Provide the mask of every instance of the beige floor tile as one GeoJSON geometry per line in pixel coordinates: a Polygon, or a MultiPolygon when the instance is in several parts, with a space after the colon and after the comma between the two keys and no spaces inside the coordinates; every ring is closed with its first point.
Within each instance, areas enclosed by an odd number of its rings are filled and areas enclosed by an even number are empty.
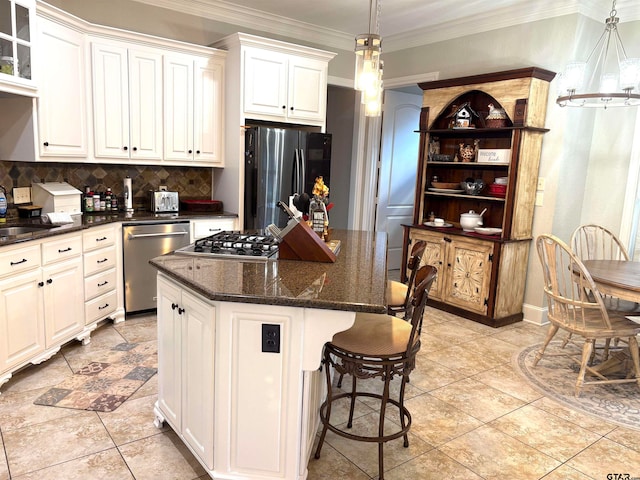
{"type": "MultiPolygon", "coordinates": [[[[350,408],[350,399],[346,397],[333,401],[330,416],[331,424],[338,425],[347,422],[350,408]]],[[[373,408],[357,399],[354,408],[354,419],[375,412],[373,408]]],[[[334,390],[334,395],[339,394],[343,390],[334,390]]]]}
{"type": "MultiPolygon", "coordinates": [[[[9,472],[8,467],[4,453],[4,444],[2,439],[2,435],[0,435],[0,480],[9,480],[9,472]]],[[[0,429],[1,432],[1,426],[0,429]]]]}
{"type": "Polygon", "coordinates": [[[157,339],[157,328],[156,317],[155,316],[136,316],[129,318],[124,322],[114,325],[114,327],[123,337],[128,342],[142,342],[157,339]]]}
{"type": "Polygon", "coordinates": [[[440,345],[449,346],[464,343],[482,335],[471,328],[467,328],[467,324],[460,324],[453,322],[447,322],[423,327],[421,339],[425,347],[440,345]]]}
{"type": "Polygon", "coordinates": [[[136,480],[192,480],[204,475],[205,471],[188,449],[173,431],[168,431],[124,445],[118,448],[136,480]]]}
{"type": "Polygon", "coordinates": [[[427,358],[423,355],[418,355],[416,359],[416,367],[410,376],[410,385],[426,392],[445,386],[466,377],[464,373],[458,370],[452,369],[427,358]]]}
{"type": "Polygon", "coordinates": [[[4,432],[54,420],[73,415],[77,415],[81,411],[77,410],[39,405],[34,405],[33,401],[50,388],[46,387],[41,389],[30,390],[23,392],[17,392],[3,393],[0,397],[0,429],[4,432]]]}
{"type": "Polygon", "coordinates": [[[528,405],[491,422],[491,426],[530,446],[535,448],[555,459],[564,462],[599,440],[601,436],[577,425],[531,405],[528,405]]]}
{"type": "Polygon", "coordinates": [[[585,474],[565,465],[560,466],[545,476],[544,475],[543,480],[595,480],[597,478],[586,475],[585,474]]]}
{"type": "Polygon", "coordinates": [[[498,329],[497,330],[493,337],[518,346],[523,348],[543,341],[547,332],[548,328],[547,326],[540,326],[527,322],[519,322],[510,328],[498,329]]]}
{"type": "Polygon", "coordinates": [[[109,322],[99,327],[92,333],[89,345],[84,345],[80,342],[71,342],[64,346],[61,351],[74,371],[82,367],[88,363],[87,360],[90,362],[91,355],[96,352],[112,348],[114,346],[126,341],[113,327],[109,322]]]}
{"type": "Polygon", "coordinates": [[[89,479],[94,480],[131,480],[134,478],[131,474],[126,464],[119,453],[117,449],[113,448],[98,453],[82,457],[28,474],[16,478],[16,480],[85,480],[89,479]]]}
{"type": "Polygon", "coordinates": [[[95,412],[81,412],[81,413],[3,433],[8,462],[11,473],[16,476],[34,471],[114,447],[114,445],[102,423],[95,412]]]}
{"type": "Polygon", "coordinates": [[[531,403],[532,405],[578,425],[586,429],[603,436],[618,428],[616,425],[601,419],[569,408],[546,397],[543,397],[531,403]]]}
{"type": "Polygon", "coordinates": [[[156,428],[153,422],[155,418],[153,409],[158,395],[153,395],[133,400],[129,399],[113,412],[97,412],[109,434],[117,446],[157,434],[169,428],[165,425],[162,430],[156,428]]]}
{"type": "Polygon", "coordinates": [[[315,460],[314,455],[318,440],[317,436],[308,466],[308,473],[307,480],[335,480],[339,479],[360,480],[368,480],[371,478],[350,461],[342,454],[335,450],[332,446],[325,442],[322,449],[320,458],[315,460]]]}
{"type": "Polygon", "coordinates": [[[158,389],[158,378],[157,374],[153,376],[138,389],[129,399],[130,400],[146,397],[152,395],[157,395],[158,389]]]}
{"type": "Polygon", "coordinates": [[[451,441],[440,447],[440,450],[482,477],[488,480],[511,478],[520,480],[539,479],[560,465],[558,461],[489,426],[483,426],[451,441]]]}
{"type": "Polygon", "coordinates": [[[430,444],[436,446],[447,442],[482,425],[481,421],[438,399],[429,394],[425,394],[408,400],[405,404],[412,416],[412,422],[411,432],[430,444]]]}
{"type": "Polygon", "coordinates": [[[472,378],[503,392],[521,400],[525,402],[532,402],[542,397],[543,395],[531,387],[527,381],[517,372],[513,368],[511,364],[504,364],[476,375],[472,378]]]}
{"type": "Polygon", "coordinates": [[[606,435],[607,438],[613,441],[640,452],[640,430],[634,430],[622,427],[619,427],[606,435]]]}
{"type": "Polygon", "coordinates": [[[46,387],[54,386],[62,381],[73,373],[63,356],[59,352],[50,359],[38,365],[30,365],[19,371],[6,383],[2,387],[1,391],[3,396],[5,393],[21,392],[46,387]]]}
{"type": "Polygon", "coordinates": [[[432,390],[431,395],[472,416],[484,422],[488,422],[508,413],[524,405],[523,401],[491,387],[471,378],[467,378],[433,391],[432,390]]]}
{"type": "Polygon", "coordinates": [[[482,352],[486,355],[495,360],[496,364],[501,363],[509,363],[515,353],[521,351],[522,347],[513,344],[499,339],[494,335],[490,336],[482,336],[468,343],[470,347],[482,352]]]}
{"type": "Polygon", "coordinates": [[[481,480],[481,477],[443,453],[438,450],[431,450],[385,473],[385,480],[430,479],[467,480],[481,480]]]}
{"type": "MultiPolygon", "coordinates": [[[[372,443],[352,440],[337,435],[330,431],[326,435],[326,443],[340,452],[348,452],[348,459],[366,473],[373,477],[378,475],[378,447],[376,443],[372,443]]],[[[402,437],[385,443],[384,450],[384,467],[386,471],[413,458],[433,448],[433,447],[409,432],[409,447],[404,448],[402,437]]],[[[376,412],[354,419],[351,433],[358,435],[372,436],[377,435],[379,417],[376,412]]],[[[399,426],[394,421],[385,420],[385,434],[389,434],[398,430],[399,426]]]]}
{"type": "Polygon", "coordinates": [[[631,449],[605,438],[603,438],[568,461],[567,465],[581,472],[599,479],[611,478],[607,475],[615,473],[629,473],[631,478],[640,476],[640,452],[631,449]]]}
{"type": "MultiPolygon", "coordinates": [[[[430,350],[425,353],[425,357],[446,367],[457,370],[469,376],[494,368],[498,365],[507,363],[507,360],[503,359],[499,354],[479,348],[474,344],[466,344],[456,345],[438,350],[430,350]]],[[[485,337],[480,337],[478,340],[485,337]]]]}

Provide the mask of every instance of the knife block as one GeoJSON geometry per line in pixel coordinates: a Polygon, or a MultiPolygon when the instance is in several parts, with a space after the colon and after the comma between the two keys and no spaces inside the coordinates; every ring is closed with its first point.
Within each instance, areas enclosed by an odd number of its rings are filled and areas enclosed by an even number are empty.
{"type": "Polygon", "coordinates": [[[304,221],[296,223],[290,230],[289,226],[283,230],[283,234],[282,239],[279,245],[279,259],[332,263],[336,261],[336,255],[326,244],[304,221]]]}

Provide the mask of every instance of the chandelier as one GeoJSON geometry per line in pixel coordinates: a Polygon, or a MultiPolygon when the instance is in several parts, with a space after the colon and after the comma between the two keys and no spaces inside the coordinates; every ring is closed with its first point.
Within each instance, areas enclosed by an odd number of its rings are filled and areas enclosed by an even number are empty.
{"type": "Polygon", "coordinates": [[[585,62],[574,62],[567,65],[564,71],[559,77],[558,91],[559,95],[556,101],[561,107],[567,106],[588,107],[604,107],[631,106],[640,105],[639,83],[640,79],[640,58],[628,58],[617,28],[619,21],[615,7],[617,0],[613,0],[612,8],[609,16],[605,21],[605,29],[585,62]],[[609,57],[610,49],[615,51],[615,60],[609,57]],[[591,80],[585,82],[587,75],[591,80]]]}
{"type": "Polygon", "coordinates": [[[382,79],[383,63],[380,58],[381,50],[381,39],[379,32],[380,0],[370,0],[369,19],[369,33],[357,35],[355,39],[356,43],[355,48],[356,61],[355,66],[354,88],[360,91],[362,102],[365,108],[365,115],[375,117],[381,114],[382,107],[383,85],[382,79]]]}

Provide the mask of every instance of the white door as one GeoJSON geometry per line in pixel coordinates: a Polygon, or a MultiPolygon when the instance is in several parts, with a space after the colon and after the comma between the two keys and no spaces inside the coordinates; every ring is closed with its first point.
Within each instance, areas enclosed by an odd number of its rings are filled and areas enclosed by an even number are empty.
{"type": "Polygon", "coordinates": [[[399,269],[401,265],[403,238],[402,224],[412,224],[419,140],[418,128],[422,96],[392,91],[385,91],[380,159],[380,167],[378,185],[378,202],[376,216],[376,230],[388,232],[388,269],[399,269]]]}

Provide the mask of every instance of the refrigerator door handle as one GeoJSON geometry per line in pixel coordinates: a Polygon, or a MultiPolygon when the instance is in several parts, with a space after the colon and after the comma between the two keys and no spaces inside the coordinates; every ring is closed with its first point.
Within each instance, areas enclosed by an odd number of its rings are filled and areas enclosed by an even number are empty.
{"type": "Polygon", "coordinates": [[[300,178],[300,161],[298,149],[294,149],[294,167],[292,177],[292,194],[299,193],[301,192],[299,190],[300,186],[299,182],[300,178]]]}
{"type": "Polygon", "coordinates": [[[300,184],[302,189],[304,189],[306,185],[306,161],[303,149],[300,149],[301,171],[300,180],[299,178],[300,184]]]}

